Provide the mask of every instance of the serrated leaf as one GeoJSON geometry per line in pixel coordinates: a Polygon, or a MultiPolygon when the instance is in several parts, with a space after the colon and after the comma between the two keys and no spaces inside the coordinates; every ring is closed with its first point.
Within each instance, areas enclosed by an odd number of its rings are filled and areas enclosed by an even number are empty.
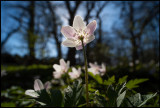
{"type": "Polygon", "coordinates": [[[97,90],[91,87],[93,86],[90,84],[88,84],[88,90],[91,92],[95,92],[97,90]]]}
{"type": "Polygon", "coordinates": [[[133,79],[135,80],[131,80],[127,82],[126,86],[128,89],[132,89],[140,86],[138,86],[138,84],[142,83],[148,80],[149,79],[133,79]]]}
{"type": "Polygon", "coordinates": [[[121,78],[119,78],[118,84],[120,84],[124,83],[127,79],[128,76],[126,76],[128,75],[124,76],[121,78]]]}
{"type": "Polygon", "coordinates": [[[106,85],[113,85],[111,84],[115,83],[115,76],[113,74],[113,76],[106,81],[105,79],[104,84],[106,85]]]}

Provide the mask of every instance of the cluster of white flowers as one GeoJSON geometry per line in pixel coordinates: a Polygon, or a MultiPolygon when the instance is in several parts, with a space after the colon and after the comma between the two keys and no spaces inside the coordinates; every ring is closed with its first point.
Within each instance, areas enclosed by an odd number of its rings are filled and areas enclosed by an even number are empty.
{"type": "Polygon", "coordinates": [[[67,63],[63,60],[65,59],[60,59],[60,62],[59,60],[60,65],[56,64],[53,65],[53,67],[55,70],[53,73],[54,78],[57,79],[61,78],[62,75],[68,72],[69,66],[70,66],[70,62],[68,60],[67,63]]]}
{"type": "Polygon", "coordinates": [[[88,68],[88,71],[93,73],[94,75],[98,74],[102,76],[106,73],[106,68],[104,63],[102,63],[100,67],[97,63],[96,61],[93,65],[93,63],[89,63],[90,68],[88,68]]]}
{"type": "Polygon", "coordinates": [[[54,78],[56,79],[60,79],[61,78],[63,74],[67,73],[69,74],[67,75],[69,75],[71,79],[75,79],[79,77],[80,77],[81,73],[81,68],[78,68],[78,70],[74,67],[72,68],[72,72],[70,72],[68,73],[68,70],[70,66],[70,61],[67,61],[67,63],[63,60],[65,59],[60,59],[59,63],[60,61],[60,65],[56,64],[53,65],[53,67],[55,70],[53,73],[54,78]]]}
{"type": "MultiPolygon", "coordinates": [[[[75,67],[72,67],[72,71],[70,72],[68,72],[69,67],[70,69],[70,61],[67,61],[67,63],[63,60],[65,59],[60,59],[60,65],[56,64],[53,65],[53,68],[56,70],[53,72],[53,76],[55,79],[59,79],[63,76],[62,75],[66,73],[66,74],[69,73],[68,74],[72,80],[73,79],[79,78],[82,72],[81,73],[81,69],[80,66],[77,70],[75,67]]],[[[88,68],[88,71],[93,73],[94,75],[98,74],[102,76],[106,73],[106,67],[104,63],[102,63],[100,67],[97,63],[96,61],[93,65],[93,63],[89,63],[90,68],[88,68]]]]}

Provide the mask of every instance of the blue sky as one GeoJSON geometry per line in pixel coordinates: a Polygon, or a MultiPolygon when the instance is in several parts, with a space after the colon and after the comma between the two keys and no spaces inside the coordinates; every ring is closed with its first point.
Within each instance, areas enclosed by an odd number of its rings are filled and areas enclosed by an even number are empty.
{"type": "MultiPolygon", "coordinates": [[[[15,28],[17,25],[17,23],[13,20],[10,17],[9,19],[9,14],[11,14],[16,13],[14,9],[8,8],[7,10],[7,3],[13,1],[2,1],[1,4],[1,36],[1,40],[3,40],[5,38],[6,34],[9,30],[10,29],[14,26],[15,28]]],[[[24,55],[28,53],[27,49],[26,51],[27,45],[28,44],[24,44],[26,43],[22,41],[23,39],[23,38],[22,34],[15,33],[8,41],[5,46],[6,46],[7,49],[4,50],[6,50],[10,53],[15,55],[16,54],[23,56],[24,55]]],[[[106,6],[101,14],[102,18],[106,21],[103,21],[103,27],[104,31],[111,32],[112,30],[112,26],[113,24],[119,17],[120,8],[116,7],[111,3],[110,4],[106,6]]],[[[62,8],[58,8],[57,11],[57,13],[60,17],[63,22],[64,27],[65,26],[68,25],[68,21],[67,20],[63,15],[68,16],[67,13],[67,11],[62,8]]],[[[54,46],[53,41],[49,42],[48,43],[48,48],[50,52],[47,56],[54,57],[58,54],[57,53],[55,45],[54,46]]],[[[85,13],[84,12],[82,5],[81,6],[76,15],[79,15],[83,17],[85,13]]],[[[67,53],[68,48],[62,46],[62,51],[64,55],[67,53]]],[[[54,1],[54,3],[59,3],[58,1],[54,1]]],[[[37,58],[39,56],[38,52],[37,54],[37,58]]],[[[24,0],[23,2],[25,2],[24,0]]],[[[93,20],[92,18],[91,20],[93,20]]],[[[93,13],[94,15],[94,12],[93,13]]]]}

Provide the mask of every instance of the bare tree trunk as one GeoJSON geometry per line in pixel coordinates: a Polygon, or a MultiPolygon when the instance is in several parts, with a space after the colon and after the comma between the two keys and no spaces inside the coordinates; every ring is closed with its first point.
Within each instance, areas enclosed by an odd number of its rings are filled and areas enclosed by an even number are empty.
{"type": "Polygon", "coordinates": [[[98,16],[99,22],[99,30],[98,28],[99,37],[97,42],[100,43],[102,43],[102,19],[99,17],[98,16]]]}
{"type": "Polygon", "coordinates": [[[57,33],[58,29],[58,25],[59,26],[56,18],[56,14],[52,8],[52,6],[50,2],[48,0],[47,2],[48,6],[50,11],[51,11],[53,18],[54,23],[53,21],[53,25],[52,29],[53,27],[52,33],[54,34],[54,38],[56,42],[56,45],[58,53],[58,59],[61,59],[62,55],[61,48],[61,43],[58,38],[58,31],[57,33]]]}
{"type": "MultiPolygon", "coordinates": [[[[96,17],[99,21],[99,25],[98,23],[99,27],[99,31],[98,29],[99,37],[97,42],[100,43],[102,42],[102,20],[100,16],[101,13],[107,4],[109,2],[105,2],[100,6],[99,7],[99,8],[97,12],[96,17]]],[[[101,4],[96,4],[99,5],[101,4]]]]}
{"type": "MultiPolygon", "coordinates": [[[[92,11],[95,7],[96,1],[86,1],[85,8],[86,6],[86,12],[87,12],[85,16],[84,21],[86,21],[87,24],[89,24],[89,18],[91,18],[91,13],[92,11]]],[[[86,47],[86,56],[89,56],[90,50],[90,45],[89,43],[86,47]]],[[[90,59],[91,58],[87,57],[87,61],[90,61],[90,59]]]]}
{"type": "Polygon", "coordinates": [[[33,1],[30,2],[29,10],[29,14],[30,18],[29,22],[28,37],[28,42],[29,52],[29,56],[30,60],[28,61],[32,62],[35,58],[35,52],[34,45],[35,47],[36,38],[34,32],[34,27],[35,23],[34,19],[35,13],[35,2],[33,1]]]}

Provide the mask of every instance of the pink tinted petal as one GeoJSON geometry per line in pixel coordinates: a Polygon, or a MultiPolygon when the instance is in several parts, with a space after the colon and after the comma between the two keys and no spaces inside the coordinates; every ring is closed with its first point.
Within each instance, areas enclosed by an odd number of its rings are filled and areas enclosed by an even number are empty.
{"type": "Polygon", "coordinates": [[[69,47],[75,47],[76,45],[74,41],[69,39],[67,39],[61,43],[64,44],[62,45],[69,47]]]}
{"type": "Polygon", "coordinates": [[[57,72],[60,72],[61,70],[61,66],[57,64],[54,64],[53,67],[57,72]]]}
{"type": "Polygon", "coordinates": [[[65,63],[64,59],[60,59],[60,65],[64,67],[66,66],[66,63],[65,63]]]}
{"type": "Polygon", "coordinates": [[[74,38],[76,35],[76,31],[72,28],[74,27],[68,26],[63,26],[61,30],[61,33],[67,38],[74,38]]]}
{"type": "MultiPolygon", "coordinates": [[[[81,50],[83,48],[82,45],[78,45],[80,46],[76,46],[76,50],[81,50]]],[[[84,47],[86,44],[88,43],[84,43],[84,47]]]]}
{"type": "Polygon", "coordinates": [[[58,72],[56,71],[52,73],[54,74],[53,75],[55,79],[57,79],[61,78],[62,74],[62,72],[58,72]]]}
{"type": "Polygon", "coordinates": [[[78,68],[78,71],[80,75],[81,73],[81,68],[78,68]]]}
{"type": "Polygon", "coordinates": [[[77,29],[75,30],[80,30],[81,29],[82,30],[86,28],[86,26],[82,18],[80,17],[82,16],[75,16],[74,19],[73,24],[73,28],[77,29]]]}
{"type": "Polygon", "coordinates": [[[51,88],[51,84],[48,80],[44,85],[44,88],[47,90],[51,88]]]}
{"type": "Polygon", "coordinates": [[[77,45],[76,50],[81,50],[83,48],[81,44],[80,46],[78,46],[77,45]]]}
{"type": "Polygon", "coordinates": [[[70,65],[70,61],[67,61],[67,67],[68,69],[70,65]]]}
{"type": "Polygon", "coordinates": [[[90,35],[88,38],[87,43],[89,43],[95,39],[95,36],[94,35],[90,35]]]}
{"type": "Polygon", "coordinates": [[[92,63],[89,63],[90,68],[91,67],[95,67],[96,66],[92,63]]]}
{"type": "Polygon", "coordinates": [[[93,20],[92,22],[87,25],[87,32],[90,36],[91,35],[93,34],[95,30],[97,25],[96,20],[93,20]]]}
{"type": "Polygon", "coordinates": [[[44,89],[43,83],[38,79],[37,78],[34,82],[34,89],[35,91],[44,89]]]}

